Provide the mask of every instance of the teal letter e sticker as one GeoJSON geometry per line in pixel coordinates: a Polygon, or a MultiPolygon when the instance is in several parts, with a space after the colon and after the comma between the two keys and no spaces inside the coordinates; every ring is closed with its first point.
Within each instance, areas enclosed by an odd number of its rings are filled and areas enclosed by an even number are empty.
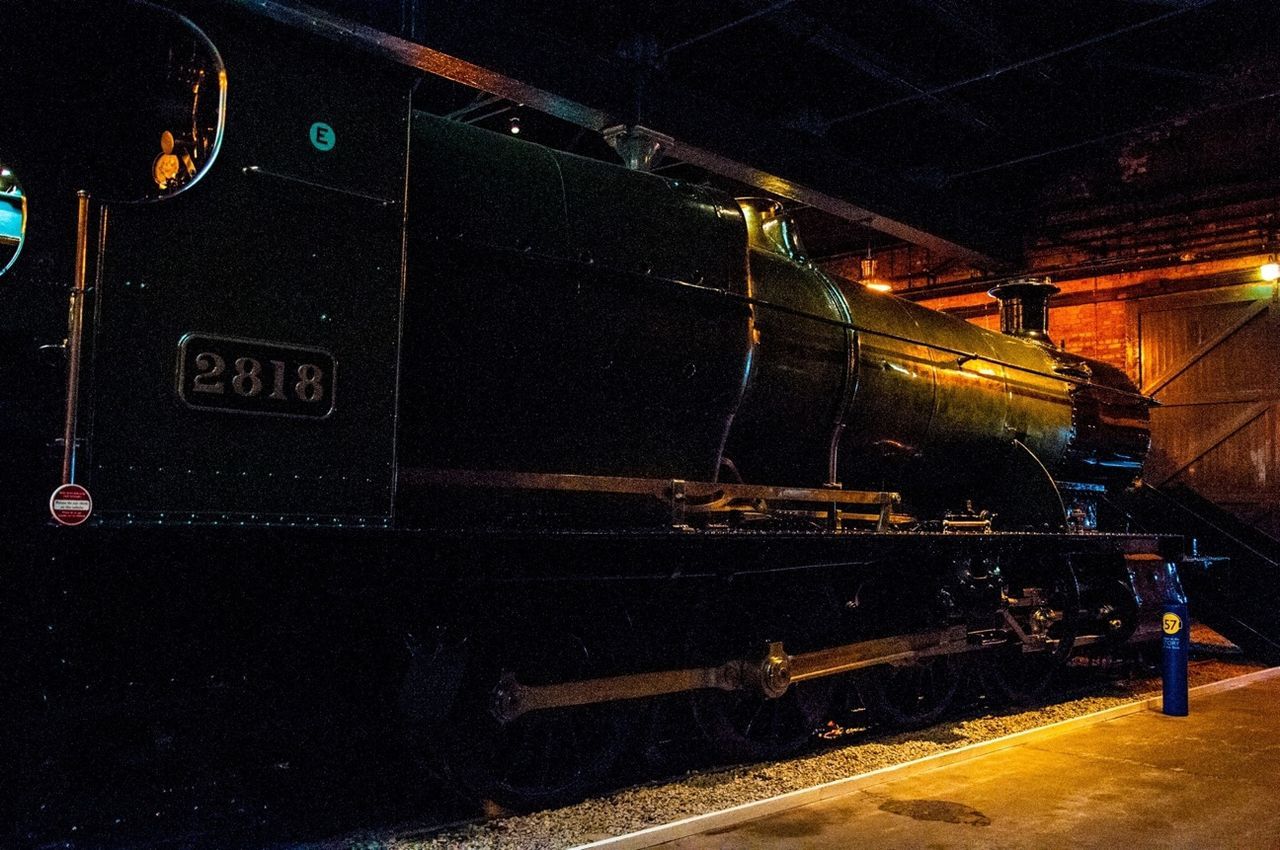
{"type": "Polygon", "coordinates": [[[313,146],[318,150],[326,152],[332,150],[336,141],[336,136],[332,127],[326,123],[320,122],[316,122],[311,125],[310,130],[310,140],[313,146]]]}

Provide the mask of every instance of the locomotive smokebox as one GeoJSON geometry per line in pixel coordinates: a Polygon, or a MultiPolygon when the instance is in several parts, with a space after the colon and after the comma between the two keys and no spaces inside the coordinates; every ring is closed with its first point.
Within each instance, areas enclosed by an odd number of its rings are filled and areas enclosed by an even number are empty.
{"type": "Polygon", "coordinates": [[[1048,326],[1048,301],[1061,290],[1052,284],[1047,279],[1017,279],[998,285],[987,293],[1001,303],[1001,330],[1003,334],[1049,343],[1048,326]]]}

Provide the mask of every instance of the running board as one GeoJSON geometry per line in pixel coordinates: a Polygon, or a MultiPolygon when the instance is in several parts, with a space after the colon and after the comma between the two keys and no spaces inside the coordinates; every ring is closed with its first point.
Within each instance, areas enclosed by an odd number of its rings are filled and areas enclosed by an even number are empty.
{"type": "Polygon", "coordinates": [[[897,492],[848,490],[838,488],[773,486],[671,479],[467,470],[435,470],[416,468],[401,468],[398,480],[402,486],[414,488],[460,488],[555,493],[587,493],[647,497],[669,506],[673,526],[684,526],[692,516],[732,512],[754,503],[767,503],[808,506],[835,528],[845,519],[871,521],[879,531],[893,528],[909,520],[893,512],[902,502],[897,492]]]}

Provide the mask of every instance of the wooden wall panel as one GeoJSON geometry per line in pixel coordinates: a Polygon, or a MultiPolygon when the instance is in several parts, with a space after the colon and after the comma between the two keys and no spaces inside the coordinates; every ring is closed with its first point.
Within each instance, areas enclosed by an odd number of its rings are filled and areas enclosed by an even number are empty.
{"type": "Polygon", "coordinates": [[[1280,412],[1280,305],[1249,287],[1210,293],[1153,299],[1137,304],[1138,345],[1142,387],[1163,403],[1152,414],[1153,453],[1147,468],[1147,478],[1157,485],[1168,482],[1185,485],[1270,533],[1280,532],[1280,412]]]}

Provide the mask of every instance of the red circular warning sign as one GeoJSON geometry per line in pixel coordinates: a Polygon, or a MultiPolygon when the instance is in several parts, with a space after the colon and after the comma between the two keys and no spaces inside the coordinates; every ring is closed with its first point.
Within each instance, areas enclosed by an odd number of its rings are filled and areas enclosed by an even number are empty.
{"type": "Polygon", "coordinates": [[[92,500],[88,491],[82,486],[75,484],[64,484],[55,489],[50,498],[49,505],[52,516],[59,523],[66,526],[75,526],[84,523],[92,513],[92,500]]]}

